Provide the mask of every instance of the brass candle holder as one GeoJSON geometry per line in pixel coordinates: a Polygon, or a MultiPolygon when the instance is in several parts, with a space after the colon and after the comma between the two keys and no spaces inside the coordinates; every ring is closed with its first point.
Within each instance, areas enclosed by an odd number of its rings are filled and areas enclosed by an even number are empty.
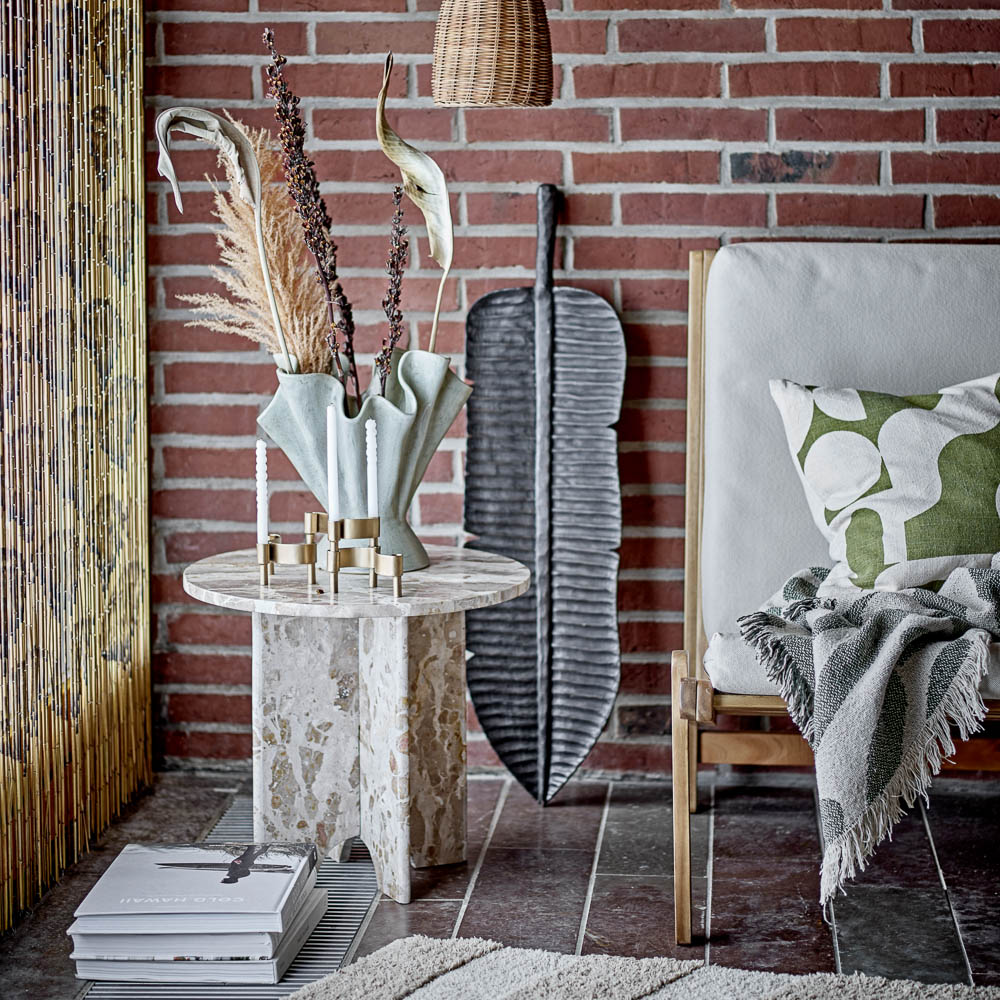
{"type": "Polygon", "coordinates": [[[342,569],[351,568],[367,569],[369,573],[369,587],[377,587],[379,575],[391,576],[393,580],[393,595],[398,598],[402,596],[403,557],[398,554],[388,555],[381,553],[379,544],[380,518],[343,518],[331,522],[327,514],[320,512],[309,512],[304,515],[304,533],[308,545],[318,533],[327,533],[330,542],[326,570],[330,574],[332,593],[339,593],[339,574],[342,569]],[[369,546],[342,547],[341,542],[347,540],[368,540],[369,546]]]}
{"type": "Polygon", "coordinates": [[[261,585],[267,585],[271,575],[275,573],[275,565],[306,565],[308,585],[316,585],[316,565],[317,549],[314,535],[306,534],[304,543],[282,543],[280,534],[269,534],[267,543],[258,543],[256,547],[261,585]]]}

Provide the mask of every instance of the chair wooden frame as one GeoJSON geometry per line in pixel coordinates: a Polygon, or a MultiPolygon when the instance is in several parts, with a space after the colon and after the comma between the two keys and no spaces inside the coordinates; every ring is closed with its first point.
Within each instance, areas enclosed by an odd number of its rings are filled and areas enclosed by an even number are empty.
{"type": "MultiPolygon", "coordinates": [[[[713,724],[716,714],[770,717],[787,715],[787,706],[781,697],[716,693],[702,665],[708,643],[702,619],[700,568],[702,514],[704,490],[704,375],[705,297],[708,273],[716,251],[690,252],[687,381],[687,406],[683,649],[671,653],[673,835],[675,935],[677,943],[690,944],[692,939],[690,816],[697,808],[697,765],[738,764],[765,766],[811,766],[814,758],[806,741],[796,733],[702,731],[699,726],[713,724]]],[[[1000,739],[981,738],[961,744],[955,756],[944,767],[969,770],[1000,770],[1000,739]]],[[[987,702],[988,719],[1000,719],[1000,701],[987,702]]]]}

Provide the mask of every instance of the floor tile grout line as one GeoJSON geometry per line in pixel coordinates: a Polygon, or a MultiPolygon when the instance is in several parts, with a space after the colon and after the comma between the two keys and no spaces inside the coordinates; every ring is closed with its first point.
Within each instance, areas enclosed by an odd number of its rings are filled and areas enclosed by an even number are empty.
{"type": "Polygon", "coordinates": [[[951,900],[950,892],[940,862],[924,800],[919,800],[918,804],[926,835],[928,839],[935,866],[937,870],[942,889],[944,890],[946,902],[957,936],[968,979],[969,985],[976,985],[958,918],[951,900]]]}
{"type": "Polygon", "coordinates": [[[608,782],[594,849],[594,856],[583,907],[574,954],[579,956],[582,951],[593,895],[610,805],[613,787],[613,782],[608,782]]]}
{"type": "Polygon", "coordinates": [[[507,777],[500,791],[483,844],[470,877],[469,883],[453,928],[451,939],[456,939],[473,893],[481,869],[504,807],[507,800],[513,779],[507,777]]]}
{"type": "Polygon", "coordinates": [[[711,938],[711,923],[712,883],[714,868],[714,833],[715,811],[715,785],[712,781],[710,788],[708,835],[706,870],[706,904],[704,922],[704,934],[705,938],[704,961],[706,966],[710,965],[711,938]]]}

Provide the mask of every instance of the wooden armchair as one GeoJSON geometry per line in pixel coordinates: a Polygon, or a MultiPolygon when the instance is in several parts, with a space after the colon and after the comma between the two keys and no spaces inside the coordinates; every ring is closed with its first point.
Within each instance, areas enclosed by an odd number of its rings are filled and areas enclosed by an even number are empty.
{"type": "MultiPolygon", "coordinates": [[[[786,707],[750,650],[738,640],[708,644],[712,633],[737,634],[736,618],[755,609],[791,574],[804,566],[829,564],[826,544],[813,524],[788,452],[779,415],[767,391],[768,378],[787,378],[806,384],[856,386],[903,394],[928,391],[1000,370],[1000,246],[772,243],[739,245],[690,255],[683,649],[672,654],[672,710],[675,930],[678,943],[692,942],[690,813],[696,810],[698,764],[812,765],[810,746],[795,732],[712,730],[716,715],[785,716],[786,707]]],[[[1000,740],[981,738],[962,744],[949,768],[1000,770],[1000,740]]],[[[993,720],[1000,715],[1000,660],[997,656],[981,689],[993,720]]]]}

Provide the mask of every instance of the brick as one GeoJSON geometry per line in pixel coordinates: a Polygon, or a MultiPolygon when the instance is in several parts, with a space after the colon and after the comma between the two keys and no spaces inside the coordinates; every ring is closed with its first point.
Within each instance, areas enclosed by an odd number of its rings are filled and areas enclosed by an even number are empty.
{"type": "Polygon", "coordinates": [[[639,705],[623,705],[617,707],[617,729],[620,736],[651,736],[666,735],[670,729],[670,712],[669,705],[644,703],[639,705]]]}
{"type": "Polygon", "coordinates": [[[911,21],[907,18],[858,18],[805,17],[801,18],[780,18],[775,22],[778,51],[893,52],[912,52],[912,38],[911,21]]]}
{"type": "Polygon", "coordinates": [[[729,69],[730,92],[733,97],[791,96],[800,95],[827,97],[879,97],[879,65],[865,63],[837,62],[780,62],[732,65],[729,69]]]}
{"type": "Polygon", "coordinates": [[[608,772],[622,776],[642,774],[647,777],[660,776],[668,776],[671,771],[671,759],[669,746],[665,741],[656,743],[636,742],[612,742],[601,739],[590,752],[580,767],[585,771],[592,770],[603,774],[608,772]]]}
{"type": "Polygon", "coordinates": [[[668,325],[652,323],[625,323],[623,327],[626,339],[627,353],[629,357],[639,356],[666,355],[680,357],[686,355],[687,341],[687,326],[679,324],[668,325]]]}
{"type": "Polygon", "coordinates": [[[175,231],[168,233],[151,233],[147,235],[147,263],[151,266],[175,266],[179,265],[206,266],[219,265],[219,252],[214,233],[201,232],[187,233],[175,231]]]}
{"type": "Polygon", "coordinates": [[[625,399],[636,400],[659,398],[668,398],[683,399],[686,394],[686,369],[672,366],[631,365],[626,369],[625,399]]]}
{"type": "MultiPolygon", "coordinates": [[[[620,551],[622,569],[665,568],[679,568],[683,567],[684,551],[684,539],[676,537],[664,538],[660,537],[636,538],[628,537],[623,539],[620,551]]],[[[632,452],[620,457],[620,462],[633,456],[648,456],[655,461],[665,456],[671,456],[676,459],[683,465],[683,452],[632,452]]],[[[658,467],[654,465],[646,467],[652,471],[658,467]]]]}
{"type": "Polygon", "coordinates": [[[284,490],[272,492],[270,499],[270,513],[272,521],[277,523],[288,522],[301,525],[303,514],[309,511],[320,511],[324,508],[309,490],[299,490],[284,490]]]}
{"type": "Polygon", "coordinates": [[[252,96],[252,67],[238,65],[200,65],[194,66],[147,66],[145,77],[145,90],[160,97],[183,98],[196,98],[200,101],[225,100],[249,100],[252,96]]]}
{"type": "Polygon", "coordinates": [[[211,555],[251,548],[256,542],[255,533],[249,528],[244,532],[222,531],[218,532],[204,531],[182,531],[168,534],[164,542],[167,561],[174,565],[186,565],[211,555]]]}
{"type": "Polygon", "coordinates": [[[576,109],[512,109],[499,108],[487,110],[469,110],[465,111],[466,136],[469,142],[531,141],[544,142],[607,142],[611,136],[611,119],[609,111],[582,108],[576,109]]]}
{"type": "Polygon", "coordinates": [[[200,327],[187,326],[185,321],[151,321],[148,326],[149,338],[148,342],[149,350],[155,352],[198,351],[242,351],[255,352],[260,349],[259,344],[239,335],[220,333],[200,327]]]}
{"type": "MultiPolygon", "coordinates": [[[[436,350],[441,353],[448,354],[460,354],[464,352],[465,346],[465,325],[464,321],[458,322],[440,321],[437,335],[436,350]]],[[[426,347],[429,342],[430,333],[432,325],[428,320],[418,323],[418,342],[410,346],[426,347]]]]}
{"type": "Polygon", "coordinates": [[[207,294],[213,293],[221,295],[224,291],[224,287],[213,279],[206,276],[194,276],[189,275],[181,277],[163,277],[158,279],[163,288],[166,309],[177,309],[190,310],[192,305],[181,300],[179,296],[184,295],[207,294]]]}
{"type": "Polygon", "coordinates": [[[993,63],[963,64],[906,63],[890,65],[890,92],[893,97],[994,97],[1000,90],[1000,66],[993,63]]]}
{"type": "Polygon", "coordinates": [[[889,142],[918,142],[924,140],[925,116],[922,110],[879,111],[841,108],[780,108],[775,111],[776,137],[780,141],[889,142]]]}
{"type": "Polygon", "coordinates": [[[734,0],[733,6],[738,9],[767,9],[792,10],[807,9],[858,10],[882,10],[883,5],[882,0],[734,0]]]}
{"type": "Polygon", "coordinates": [[[892,153],[892,181],[897,184],[915,184],[938,183],[991,185],[996,183],[1000,173],[1000,153],[968,153],[962,152],[922,153],[892,153]]]}
{"type": "Polygon", "coordinates": [[[669,669],[668,664],[654,663],[629,663],[621,664],[621,672],[620,691],[624,694],[662,694],[669,691],[670,686],[669,669]]]}
{"type": "MultiPolygon", "coordinates": [[[[660,224],[717,226],[751,226],[762,227],[766,224],[767,196],[762,194],[648,193],[625,194],[621,196],[622,218],[625,225],[660,224]]],[[[678,269],[687,266],[686,254],[677,264],[678,269]]],[[[690,250],[703,247],[690,246],[690,250]]]]}
{"type": "MultiPolygon", "coordinates": [[[[440,281],[439,272],[437,277],[426,278],[408,277],[404,283],[404,308],[409,311],[431,311],[434,307],[440,281]]],[[[355,308],[379,308],[386,289],[386,280],[382,278],[362,278],[352,277],[344,282],[346,289],[355,308]]],[[[451,278],[446,282],[442,305],[443,312],[458,309],[458,280],[451,278]]],[[[437,268],[432,262],[430,268],[437,268]]],[[[461,265],[456,260],[456,267],[461,265]]]]}
{"type": "MultiPolygon", "coordinates": [[[[535,224],[537,217],[537,199],[535,194],[521,194],[502,191],[483,193],[466,193],[467,214],[470,225],[514,224],[518,223],[535,224]]],[[[587,194],[571,193],[563,196],[559,218],[559,223],[577,226],[611,225],[612,198],[610,194],[587,194]]]]}
{"type": "MultiPolygon", "coordinates": [[[[266,22],[249,22],[241,18],[208,22],[167,22],[163,24],[164,51],[168,56],[183,55],[221,55],[244,54],[266,56],[266,49],[263,44],[262,37],[266,22]]],[[[275,27],[276,47],[285,56],[301,55],[306,52],[306,24],[285,22],[275,27]]]]}
{"type": "MultiPolygon", "coordinates": [[[[318,140],[333,140],[344,141],[352,139],[370,141],[375,138],[375,116],[371,108],[315,108],[312,113],[313,135],[318,140]]],[[[450,141],[454,136],[454,113],[446,109],[412,108],[391,108],[393,127],[409,141],[429,140],[450,141]]],[[[359,195],[343,196],[343,200],[372,198],[377,196],[359,195]]],[[[327,194],[326,199],[329,205],[331,198],[327,194]]]]}
{"type": "Polygon", "coordinates": [[[252,677],[252,664],[250,655],[228,654],[215,654],[170,652],[154,654],[152,662],[154,680],[158,683],[250,684],[252,677]]]}
{"type": "Polygon", "coordinates": [[[622,139],[626,141],[641,139],[683,140],[690,139],[709,139],[737,141],[762,141],[767,139],[767,111],[759,109],[680,107],[660,107],[656,108],[624,108],[620,110],[622,139]]]}
{"type": "Polygon", "coordinates": [[[846,152],[819,153],[797,150],[788,150],[781,153],[762,152],[733,153],[730,158],[731,177],[735,183],[813,183],[836,184],[877,184],[879,177],[879,154],[846,152]]]}
{"type": "Polygon", "coordinates": [[[683,611],[683,584],[679,581],[647,580],[626,580],[619,581],[618,600],[619,609],[624,612],[635,611],[683,611]]]}
{"type": "Polygon", "coordinates": [[[652,441],[666,441],[679,442],[684,440],[685,424],[685,414],[683,410],[663,409],[640,409],[626,408],[622,413],[618,426],[619,441],[635,442],[652,441]]]}
{"type": "MultiPolygon", "coordinates": [[[[473,237],[458,237],[455,241],[455,266],[465,269],[475,269],[497,267],[534,267],[535,239],[531,237],[504,237],[484,235],[473,237]]],[[[557,241],[555,268],[559,269],[562,265],[561,254],[562,241],[557,241]]],[[[406,291],[404,282],[404,297],[406,291]]]]}
{"type": "Polygon", "coordinates": [[[201,362],[178,362],[164,365],[164,382],[167,393],[201,393],[240,392],[260,394],[272,394],[277,388],[277,375],[273,362],[268,359],[258,363],[244,364],[216,362],[207,365],[201,362]]]}
{"type": "Polygon", "coordinates": [[[987,108],[978,109],[936,110],[936,137],[939,142],[1000,142],[1000,111],[987,108]]]}
{"type": "Polygon", "coordinates": [[[206,435],[254,435],[258,410],[257,406],[228,405],[154,404],[150,408],[150,432],[154,434],[179,433],[206,435]]]}
{"type": "Polygon", "coordinates": [[[576,99],[641,96],[650,96],[663,98],[718,97],[721,92],[721,66],[713,63],[668,63],[613,64],[577,66],[572,70],[576,99]]]}
{"type": "Polygon", "coordinates": [[[623,312],[643,310],[683,310],[686,306],[687,282],[670,279],[643,279],[623,278],[620,283],[621,291],[621,306],[623,312]]]}
{"type": "Polygon", "coordinates": [[[161,752],[166,757],[239,760],[244,759],[249,760],[252,750],[252,737],[250,733],[232,733],[208,731],[172,730],[161,731],[159,735],[161,752]]]}
{"type": "Polygon", "coordinates": [[[553,53],[557,55],[565,53],[605,53],[607,45],[608,20],[582,19],[571,17],[549,20],[550,39],[553,53]]]}
{"type": "MultiPolygon", "coordinates": [[[[335,97],[368,98],[373,104],[381,88],[383,79],[383,66],[376,63],[357,63],[337,65],[326,63],[295,62],[286,66],[284,74],[289,87],[298,97],[335,97]]],[[[389,93],[391,98],[406,97],[407,75],[405,64],[398,64],[394,71],[389,93]]],[[[267,93],[268,81],[263,66],[260,70],[263,93],[267,93]]]]}
{"type": "Polygon", "coordinates": [[[993,195],[941,195],[934,198],[934,219],[936,228],[986,226],[1000,226],[1000,197],[993,195]]]}
{"type": "Polygon", "coordinates": [[[624,496],[622,503],[623,525],[631,526],[679,527],[683,524],[684,500],[682,496],[675,495],[624,496]]]}
{"type": "Polygon", "coordinates": [[[422,493],[418,499],[421,525],[448,524],[458,524],[462,523],[463,505],[463,496],[459,493],[422,493]]]}
{"type": "Polygon", "coordinates": [[[923,223],[924,196],[903,194],[891,195],[857,195],[796,193],[777,195],[778,225],[783,226],[845,226],[865,228],[919,228],[923,223]]]}
{"type": "Polygon", "coordinates": [[[352,11],[373,12],[401,12],[406,10],[406,0],[259,0],[260,11],[297,12],[326,12],[335,13],[352,11]]]}
{"type": "Polygon", "coordinates": [[[495,182],[504,184],[514,182],[541,182],[560,183],[562,179],[562,153],[557,150],[494,150],[460,149],[440,151],[434,157],[445,174],[448,181],[495,182]]]}
{"type": "Polygon", "coordinates": [[[431,53],[433,46],[435,23],[431,21],[396,20],[384,21],[339,23],[335,22],[321,22],[316,25],[316,51],[320,54],[385,54],[388,50],[397,53],[431,53]]]}
{"type": "Polygon", "coordinates": [[[166,696],[167,718],[170,723],[189,722],[189,723],[212,722],[241,723],[249,725],[251,720],[251,697],[242,693],[229,695],[223,694],[172,693],[166,696]]]}
{"type": "Polygon", "coordinates": [[[454,480],[453,451],[439,451],[433,456],[424,476],[424,482],[450,482],[454,480]]]}
{"type": "Polygon", "coordinates": [[[196,601],[184,592],[180,575],[166,575],[154,573],[151,577],[151,600],[154,605],[175,604],[192,604],[196,601]]]}
{"type": "Polygon", "coordinates": [[[681,52],[744,52],[763,51],[765,46],[764,20],[754,18],[714,19],[659,18],[655,19],[631,19],[618,23],[619,48],[624,52],[653,52],[658,51],[681,52]]]}
{"type": "Polygon", "coordinates": [[[932,19],[923,22],[924,50],[932,53],[945,52],[1000,52],[1000,22],[995,20],[977,19],[932,19]]]}
{"type": "Polygon", "coordinates": [[[716,151],[698,150],[694,151],[644,151],[608,153],[572,153],[574,182],[579,183],[613,183],[622,181],[672,183],[713,183],[719,180],[719,155],[716,151]]]}
{"type": "Polygon", "coordinates": [[[316,174],[321,183],[334,183],[341,184],[350,182],[373,183],[381,182],[387,186],[386,194],[383,198],[383,205],[387,203],[392,186],[399,181],[398,168],[377,149],[367,150],[336,149],[338,150],[319,150],[312,154],[316,174]]]}
{"type": "Polygon", "coordinates": [[[252,521],[255,516],[254,497],[250,489],[237,490],[189,489],[160,489],[152,494],[151,509],[154,516],[170,518],[199,518],[224,521],[252,521]]]}
{"type": "Polygon", "coordinates": [[[619,628],[621,648],[622,653],[640,653],[655,652],[668,653],[683,646],[683,628],[680,623],[653,621],[629,621],[620,623],[619,628]]]}
{"type": "Polygon", "coordinates": [[[930,10],[967,9],[971,10],[976,9],[993,10],[1000,9],[1000,0],[893,0],[893,7],[902,10],[930,10]]]}
{"type": "Polygon", "coordinates": [[[148,0],[145,8],[149,11],[181,11],[218,12],[245,12],[248,8],[247,0],[148,0]]]}
{"type": "MultiPolygon", "coordinates": [[[[213,192],[197,191],[186,191],[182,193],[183,201],[183,212],[177,208],[175,200],[172,194],[168,194],[165,200],[167,209],[167,217],[165,221],[166,225],[182,225],[205,222],[214,222],[213,218],[215,198],[213,192]]],[[[220,173],[217,169],[214,173],[220,173]]]]}
{"type": "MultiPolygon", "coordinates": [[[[226,448],[191,447],[169,447],[163,447],[163,463],[165,478],[229,478],[254,479],[255,459],[252,449],[246,447],[226,448]]],[[[298,476],[288,459],[280,449],[272,447],[268,449],[268,480],[297,480],[298,476]]]]}
{"type": "Polygon", "coordinates": [[[574,0],[574,10],[714,10],[719,8],[718,0],[574,0]]]}
{"type": "Polygon", "coordinates": [[[179,644],[235,646],[250,644],[251,639],[251,623],[248,615],[236,613],[230,614],[208,613],[186,613],[175,618],[168,624],[168,634],[170,642],[179,644]]]}
{"type": "Polygon", "coordinates": [[[577,237],[574,241],[574,268],[578,270],[645,269],[662,271],[676,269],[682,264],[686,265],[687,250],[680,245],[697,241],[684,241],[654,237],[623,237],[596,236],[592,237],[577,237]]]}

